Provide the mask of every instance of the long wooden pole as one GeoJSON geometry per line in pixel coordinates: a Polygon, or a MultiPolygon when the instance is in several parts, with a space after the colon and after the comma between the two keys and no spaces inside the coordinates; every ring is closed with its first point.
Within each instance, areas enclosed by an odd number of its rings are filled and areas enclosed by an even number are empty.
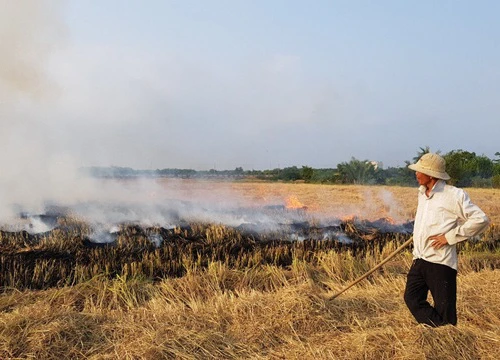
{"type": "Polygon", "coordinates": [[[366,278],[374,272],[380,268],[391,259],[405,248],[410,245],[413,240],[413,237],[411,237],[394,251],[390,254],[381,262],[373,268],[363,275],[350,283],[341,290],[331,297],[330,299],[333,299],[337,297],[347,290],[361,281],[366,278]]]}

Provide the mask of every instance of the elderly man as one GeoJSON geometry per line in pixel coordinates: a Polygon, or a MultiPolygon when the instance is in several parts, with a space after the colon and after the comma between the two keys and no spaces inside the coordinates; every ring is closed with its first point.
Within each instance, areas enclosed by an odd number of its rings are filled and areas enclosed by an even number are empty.
{"type": "Polygon", "coordinates": [[[445,180],[451,179],[445,170],[445,160],[439,155],[432,153],[426,153],[414,164],[408,166],[416,172],[416,178],[419,184],[418,205],[414,226],[413,243],[413,262],[408,274],[404,298],[409,309],[417,321],[434,327],[449,324],[456,325],[457,321],[456,308],[456,283],[458,262],[457,257],[456,244],[479,234],[485,230],[489,224],[488,218],[480,208],[472,203],[467,193],[460,189],[446,184],[445,180]],[[433,296],[434,307],[427,300],[429,290],[433,296]]]}

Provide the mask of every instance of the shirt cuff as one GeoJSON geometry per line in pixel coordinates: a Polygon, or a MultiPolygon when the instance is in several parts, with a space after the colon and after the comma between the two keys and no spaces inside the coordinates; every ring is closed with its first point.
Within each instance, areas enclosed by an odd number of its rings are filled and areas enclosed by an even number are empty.
{"type": "Polygon", "coordinates": [[[460,241],[461,240],[457,239],[456,232],[457,234],[457,228],[453,229],[444,235],[449,245],[454,245],[460,241]]]}

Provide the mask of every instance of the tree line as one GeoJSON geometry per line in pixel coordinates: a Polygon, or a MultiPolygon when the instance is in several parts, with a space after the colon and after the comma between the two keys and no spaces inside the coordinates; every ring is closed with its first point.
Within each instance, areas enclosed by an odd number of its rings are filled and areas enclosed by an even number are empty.
{"type": "MultiPolygon", "coordinates": [[[[341,184],[360,184],[413,186],[417,184],[414,171],[408,169],[408,165],[415,162],[424,154],[430,152],[429,146],[418,149],[416,156],[412,160],[405,161],[405,167],[391,167],[384,169],[381,163],[368,160],[360,160],[353,157],[348,161],[338,164],[336,168],[314,168],[307,166],[299,167],[295,166],[263,170],[244,170],[241,166],[231,170],[217,170],[213,169],[201,171],[190,169],[175,169],[137,170],[126,167],[88,167],[81,170],[86,174],[94,177],[103,178],[160,177],[183,178],[204,178],[255,179],[269,181],[283,181],[287,182],[300,181],[310,183],[341,184]]],[[[441,155],[446,161],[446,169],[451,178],[448,183],[462,187],[489,187],[500,188],[500,152],[495,153],[496,158],[491,159],[486,156],[459,149],[441,155]]]]}

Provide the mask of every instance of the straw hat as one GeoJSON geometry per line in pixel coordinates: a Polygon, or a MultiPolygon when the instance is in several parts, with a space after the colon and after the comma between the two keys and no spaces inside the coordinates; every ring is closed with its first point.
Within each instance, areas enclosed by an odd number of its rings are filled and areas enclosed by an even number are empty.
{"type": "Polygon", "coordinates": [[[414,164],[409,165],[408,167],[413,170],[427,175],[436,178],[445,180],[449,180],[450,176],[446,172],[445,168],[446,164],[445,160],[440,156],[436,154],[432,153],[426,153],[414,164]]]}

